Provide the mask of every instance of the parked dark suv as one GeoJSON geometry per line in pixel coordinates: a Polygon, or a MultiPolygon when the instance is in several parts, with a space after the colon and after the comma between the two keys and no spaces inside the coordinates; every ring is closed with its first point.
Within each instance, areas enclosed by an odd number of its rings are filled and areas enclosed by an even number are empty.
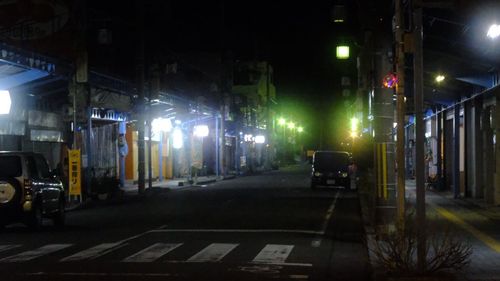
{"type": "Polygon", "coordinates": [[[65,199],[63,186],[61,182],[54,173],[50,171],[46,160],[43,155],[37,153],[25,152],[0,152],[0,227],[13,222],[23,222],[35,230],[42,225],[44,218],[51,218],[56,226],[60,226],[64,225],[65,219],[65,199]]]}
{"type": "Polygon", "coordinates": [[[349,190],[351,186],[349,170],[349,166],[352,160],[350,154],[344,151],[318,151],[314,153],[312,162],[311,188],[315,188],[320,185],[327,186],[342,186],[349,190]]]}

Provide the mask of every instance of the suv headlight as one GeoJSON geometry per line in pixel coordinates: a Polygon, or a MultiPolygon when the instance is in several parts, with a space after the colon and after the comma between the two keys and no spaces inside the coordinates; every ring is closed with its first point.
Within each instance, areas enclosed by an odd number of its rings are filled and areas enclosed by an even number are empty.
{"type": "Polygon", "coordinates": [[[322,176],[322,173],[318,172],[316,172],[315,171],[314,176],[318,177],[322,176]]]}

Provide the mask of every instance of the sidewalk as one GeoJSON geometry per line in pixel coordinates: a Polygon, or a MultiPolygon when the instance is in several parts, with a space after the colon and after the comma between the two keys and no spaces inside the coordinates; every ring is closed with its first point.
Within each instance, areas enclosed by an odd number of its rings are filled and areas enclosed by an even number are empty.
{"type": "MultiPolygon", "coordinates": [[[[452,193],[447,191],[442,192],[426,190],[426,220],[441,225],[449,225],[455,236],[461,237],[471,245],[473,250],[470,260],[470,264],[462,273],[457,273],[456,280],[500,280],[500,207],[485,204],[483,200],[464,198],[454,199],[452,193]]],[[[372,183],[368,186],[365,184],[359,191],[360,199],[365,227],[367,246],[372,248],[376,240],[376,235],[373,223],[372,213],[370,210],[370,197],[372,183]]],[[[406,180],[406,194],[407,202],[414,205],[416,196],[416,186],[414,180],[406,180]]],[[[375,262],[373,254],[369,253],[370,263],[374,266],[375,262]]],[[[375,274],[371,278],[377,278],[375,274]]]]}
{"type": "MultiPolygon", "coordinates": [[[[442,221],[452,225],[457,235],[461,235],[472,245],[473,251],[470,265],[465,271],[462,280],[500,280],[500,208],[487,205],[482,200],[466,198],[458,199],[453,198],[453,194],[446,191],[442,192],[426,190],[426,212],[428,221],[433,220],[442,221]]],[[[414,202],[416,195],[416,188],[414,180],[406,180],[406,196],[409,202],[414,202]]]]}

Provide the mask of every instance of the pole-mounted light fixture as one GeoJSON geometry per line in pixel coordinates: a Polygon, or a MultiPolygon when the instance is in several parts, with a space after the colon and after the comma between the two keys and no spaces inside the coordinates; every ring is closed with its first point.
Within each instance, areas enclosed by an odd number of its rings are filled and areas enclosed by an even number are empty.
{"type": "Polygon", "coordinates": [[[348,59],[349,57],[349,46],[344,45],[340,45],[336,47],[336,55],[337,59],[348,59]]]}
{"type": "Polygon", "coordinates": [[[8,114],[10,113],[11,105],[11,101],[10,92],[6,90],[0,90],[0,114],[8,114]]]}
{"type": "Polygon", "coordinates": [[[500,35],[500,25],[498,24],[492,24],[489,28],[487,34],[488,37],[492,39],[495,39],[499,37],[500,35]]]}
{"type": "Polygon", "coordinates": [[[437,75],[435,79],[436,82],[439,83],[443,82],[445,80],[445,76],[443,75],[437,75]]]}

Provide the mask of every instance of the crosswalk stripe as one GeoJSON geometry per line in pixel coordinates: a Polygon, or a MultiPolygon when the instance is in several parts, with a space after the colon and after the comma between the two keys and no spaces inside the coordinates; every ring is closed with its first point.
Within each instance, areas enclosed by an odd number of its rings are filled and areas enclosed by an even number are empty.
{"type": "Polygon", "coordinates": [[[190,258],[189,257],[188,262],[215,262],[219,261],[230,252],[240,244],[231,244],[217,243],[213,243],[208,246],[190,258]]]}
{"type": "Polygon", "coordinates": [[[108,253],[124,246],[128,244],[124,243],[104,243],[88,249],[87,249],[72,255],[64,258],[59,261],[63,262],[74,261],[94,259],[99,257],[108,253]]]}
{"type": "Polygon", "coordinates": [[[254,259],[253,262],[258,263],[284,263],[294,247],[293,245],[283,245],[271,244],[267,244],[261,251],[254,259]]]}
{"type": "Polygon", "coordinates": [[[12,249],[22,246],[20,245],[16,245],[10,244],[8,245],[0,245],[0,252],[7,251],[11,249],[12,249]]]}
{"type": "Polygon", "coordinates": [[[32,260],[39,257],[61,250],[68,247],[72,246],[74,244],[48,244],[50,245],[46,245],[34,250],[28,251],[23,252],[0,260],[0,262],[22,262],[32,260]]]}
{"type": "Polygon", "coordinates": [[[124,259],[123,262],[151,262],[156,260],[182,245],[182,243],[175,244],[157,243],[147,248],[142,250],[139,252],[124,259]]]}

